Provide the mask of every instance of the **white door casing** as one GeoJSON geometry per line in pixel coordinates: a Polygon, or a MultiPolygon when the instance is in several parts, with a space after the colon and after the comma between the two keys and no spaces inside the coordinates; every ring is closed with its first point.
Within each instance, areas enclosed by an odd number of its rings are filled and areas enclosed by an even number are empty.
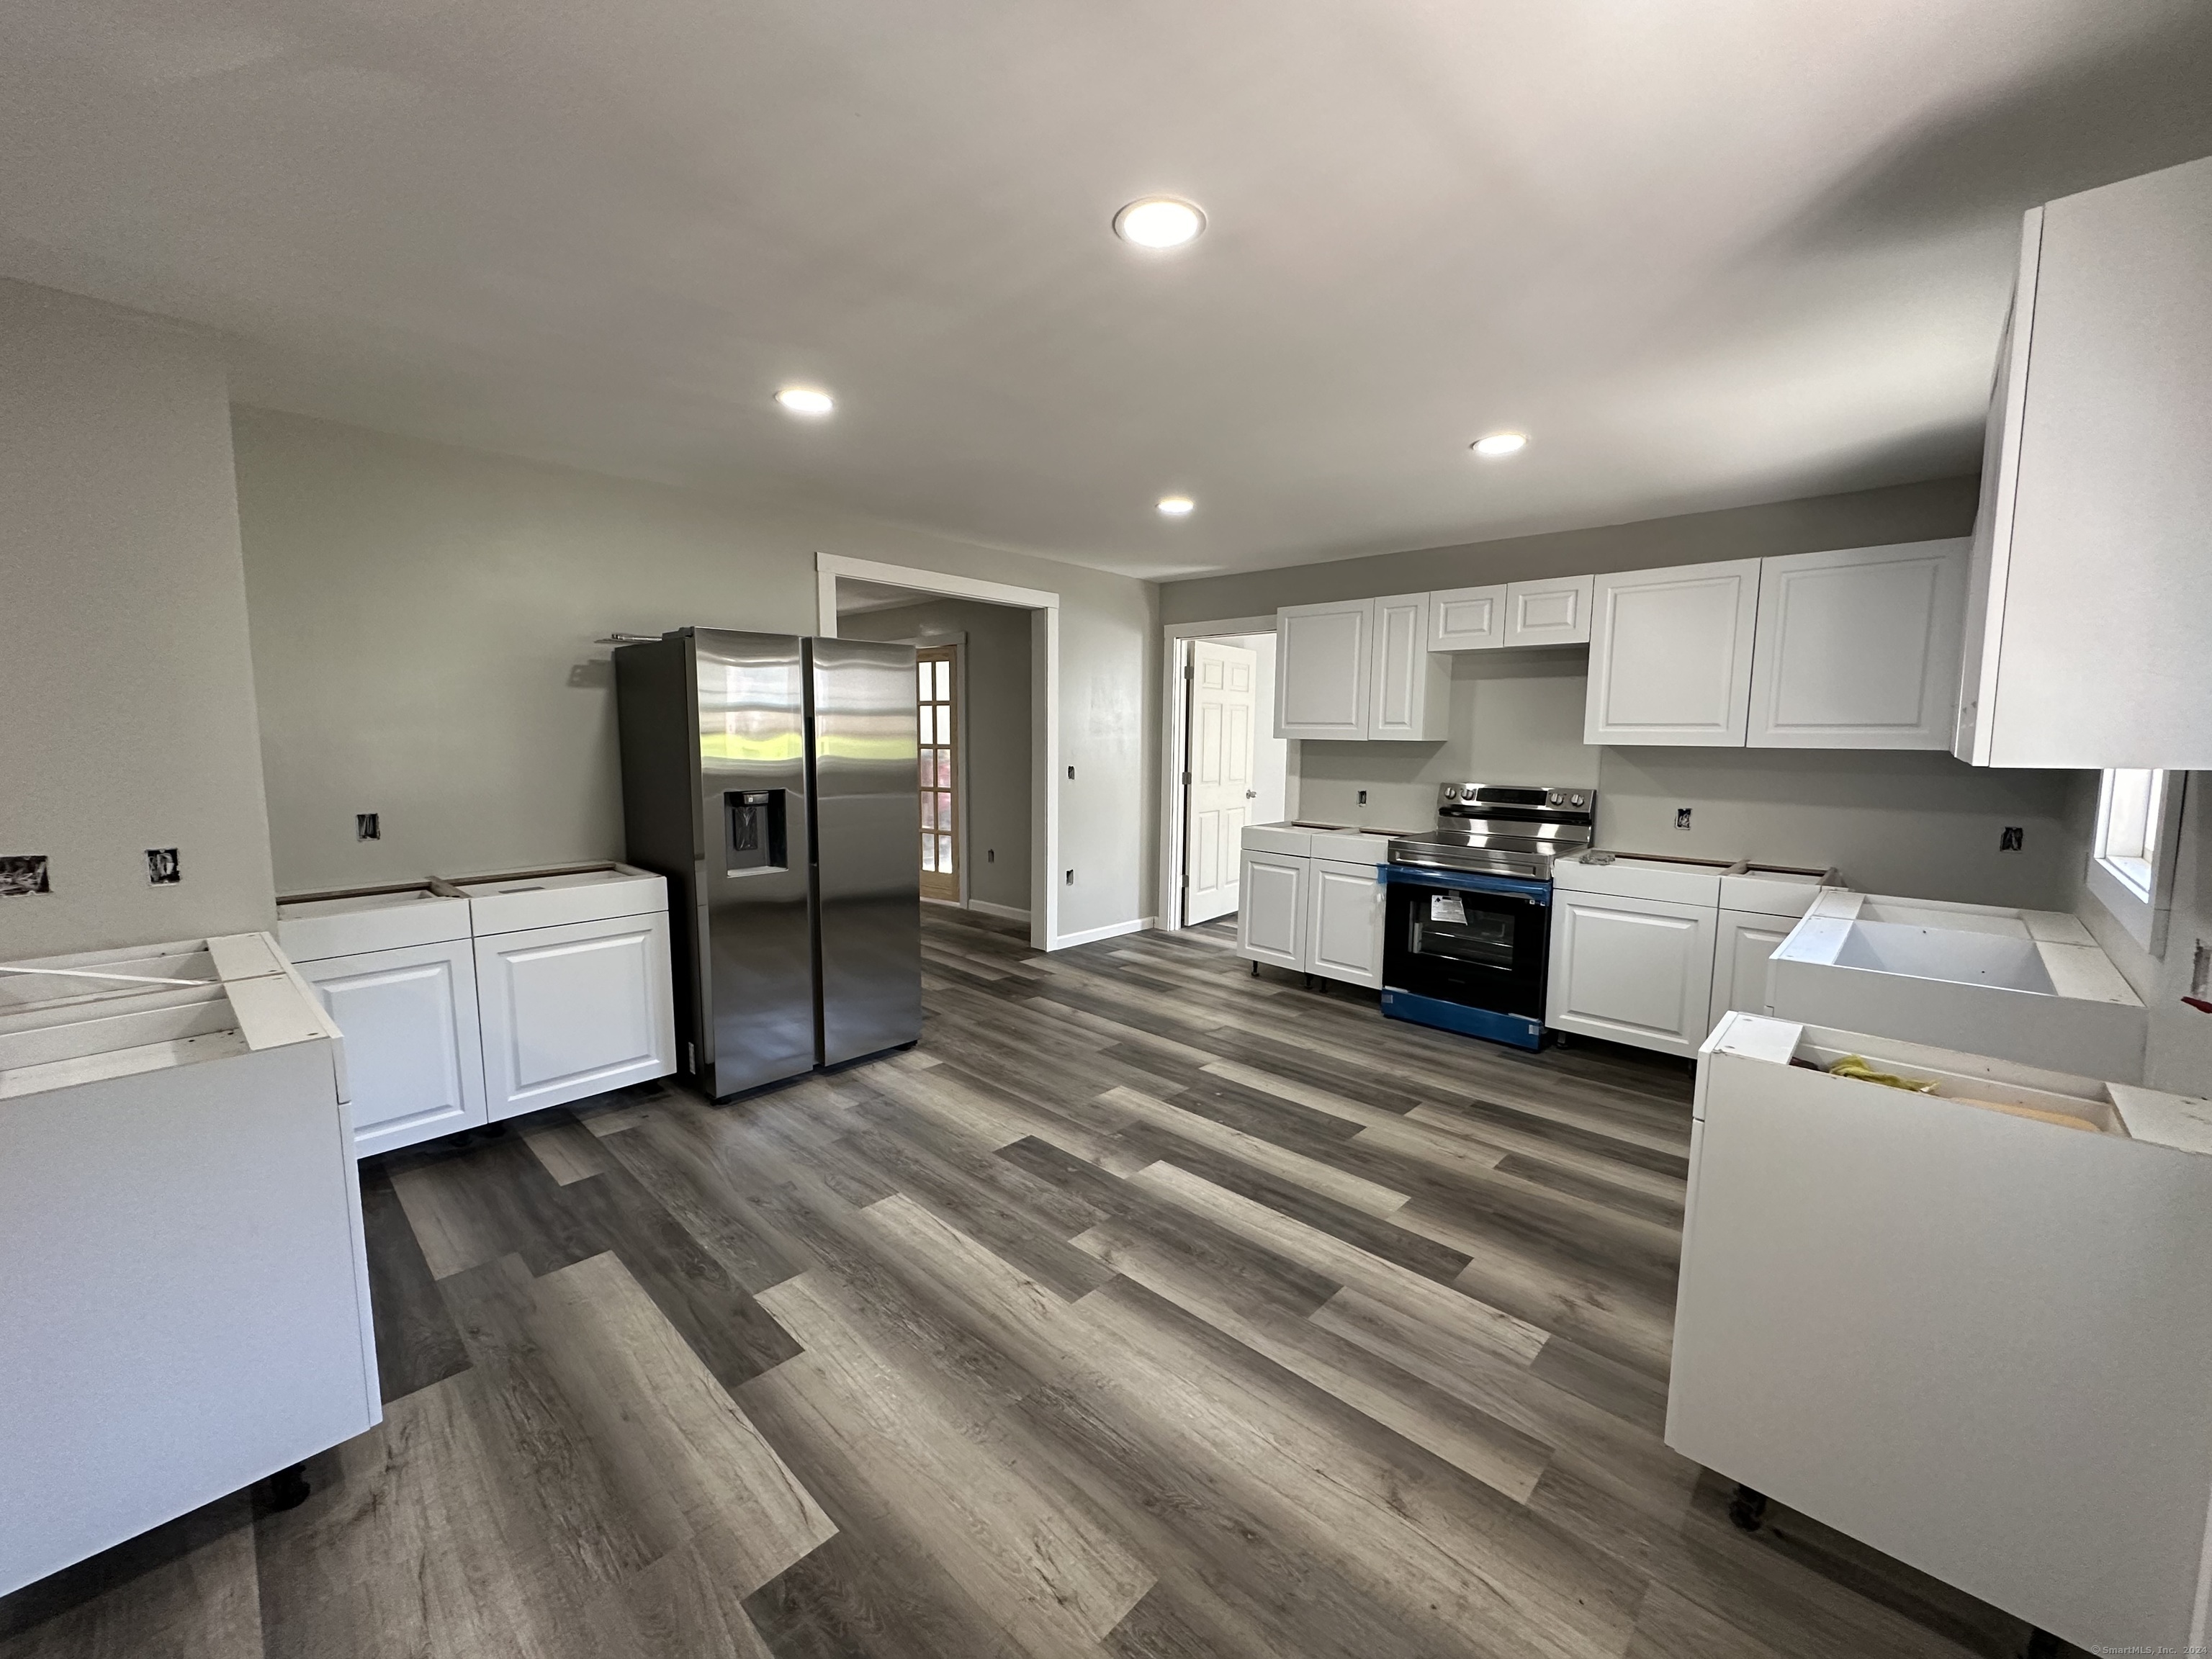
{"type": "Polygon", "coordinates": [[[1249,649],[1203,639],[1193,641],[1190,652],[1186,819],[1184,925],[1194,925],[1228,914],[1238,906],[1241,838],[1255,793],[1252,763],[1256,698],[1256,653],[1249,649]]]}
{"type": "Polygon", "coordinates": [[[655,915],[618,918],[478,938],[475,939],[486,1087],[490,1116],[496,1121],[666,1074],[673,1066],[672,1008],[667,917],[655,915]]]}
{"type": "Polygon", "coordinates": [[[479,1042],[475,962],[471,940],[462,939],[321,959],[298,966],[343,1035],[356,1155],[366,1156],[447,1134],[487,1121],[482,1050],[479,1042]]]}

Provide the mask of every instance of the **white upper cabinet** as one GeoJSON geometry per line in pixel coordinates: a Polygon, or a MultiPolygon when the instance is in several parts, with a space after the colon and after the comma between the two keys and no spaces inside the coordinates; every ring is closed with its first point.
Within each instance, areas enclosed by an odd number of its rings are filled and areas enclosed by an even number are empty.
{"type": "Polygon", "coordinates": [[[1374,601],[1360,600],[1283,608],[1279,611],[1275,734],[1280,738],[1358,739],[1365,738],[1370,685],[1374,601]]]}
{"type": "Polygon", "coordinates": [[[1754,559],[1601,575],[1595,578],[1584,739],[1589,744],[1743,746],[1747,726],[1761,562],[1754,559]]]}
{"type": "Polygon", "coordinates": [[[1504,585],[1434,592],[1430,596],[1430,623],[1428,649],[1436,653],[1500,647],[1504,645],[1507,588],[1504,585]]]}
{"type": "Polygon", "coordinates": [[[1587,643],[1592,637],[1592,608],[1595,577],[1587,576],[1510,583],[1506,589],[1504,644],[1510,647],[1587,643]]]}
{"type": "Polygon", "coordinates": [[[1950,747],[1956,709],[1969,544],[1962,539],[1770,557],[1761,562],[1747,744],[1751,746],[1945,750],[1950,747]]]}
{"type": "Polygon", "coordinates": [[[1285,608],[1278,611],[1276,736],[1289,738],[1431,740],[1444,737],[1449,701],[1449,661],[1430,653],[1431,595],[1419,594],[1285,608]]]}
{"type": "Polygon", "coordinates": [[[1437,740],[1447,736],[1449,681],[1448,659],[1430,653],[1431,595],[1420,592],[1374,600],[1373,688],[1368,708],[1367,738],[1385,740],[1437,740]]]}
{"type": "Polygon", "coordinates": [[[1976,525],[1964,681],[1954,753],[1978,764],[2078,769],[2212,768],[2212,581],[2207,581],[2207,525],[2212,522],[2212,157],[2063,198],[2027,215],[2014,309],[1993,397],[1981,514],[1976,525]]]}

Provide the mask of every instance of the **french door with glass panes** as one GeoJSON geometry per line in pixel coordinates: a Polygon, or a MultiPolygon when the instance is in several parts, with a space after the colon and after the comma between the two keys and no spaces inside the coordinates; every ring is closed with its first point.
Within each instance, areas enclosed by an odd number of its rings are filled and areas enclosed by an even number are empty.
{"type": "Polygon", "coordinates": [[[957,646],[923,647],[917,652],[917,696],[919,726],[921,809],[921,892],[927,897],[957,902],[960,897],[958,811],[958,738],[957,646]]]}

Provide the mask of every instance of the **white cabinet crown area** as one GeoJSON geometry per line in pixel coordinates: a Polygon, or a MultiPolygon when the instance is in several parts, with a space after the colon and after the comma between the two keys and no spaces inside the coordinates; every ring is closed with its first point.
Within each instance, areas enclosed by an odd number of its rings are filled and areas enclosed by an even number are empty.
{"type": "Polygon", "coordinates": [[[2015,297],[1992,392],[1966,625],[1966,663],[1954,753],[1978,765],[2089,769],[2212,768],[2212,677],[2200,671],[2212,650],[2212,585],[2205,581],[2207,515],[2212,485],[2212,157],[2062,198],[2026,214],[2015,297]]]}
{"type": "Polygon", "coordinates": [[[1431,650],[1431,595],[1420,593],[1281,609],[1278,613],[1276,736],[1289,738],[1436,741],[1446,736],[1449,673],[1446,661],[1431,650]]]}

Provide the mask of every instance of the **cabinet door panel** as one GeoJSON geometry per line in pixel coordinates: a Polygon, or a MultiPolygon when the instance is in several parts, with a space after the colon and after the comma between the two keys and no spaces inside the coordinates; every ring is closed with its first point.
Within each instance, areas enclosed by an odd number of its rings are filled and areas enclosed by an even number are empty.
{"type": "Polygon", "coordinates": [[[1590,744],[1743,746],[1747,725],[1760,561],[1747,560],[1598,576],[1584,735],[1590,744]]]}
{"type": "Polygon", "coordinates": [[[1424,593],[1379,599],[1372,602],[1374,681],[1369,705],[1368,738],[1381,740],[1425,740],[1443,737],[1449,698],[1449,674],[1446,660],[1428,652],[1429,596],[1424,593]]]}
{"type": "Polygon", "coordinates": [[[1762,561],[1753,665],[1750,746],[1942,750],[1954,738],[1969,543],[1960,539],[1775,557],[1762,561]]]}
{"type": "Polygon", "coordinates": [[[1504,644],[1510,647],[1586,643],[1591,637],[1591,617],[1595,577],[1580,577],[1511,583],[1507,588],[1504,644]]]}
{"type": "Polygon", "coordinates": [[[480,938],[476,942],[487,1090],[494,1119],[531,1111],[665,1074],[674,1068],[666,917],[654,915],[480,938]]]}
{"type": "Polygon", "coordinates": [[[1367,735],[1371,659],[1373,601],[1285,608],[1278,612],[1276,736],[1359,740],[1367,735]]]}
{"type": "Polygon", "coordinates": [[[1310,972],[1346,982],[1372,987],[1380,987],[1384,889],[1373,866],[1315,860],[1310,865],[1309,905],[1310,919],[1307,965],[1310,972]]]}
{"type": "Polygon", "coordinates": [[[470,942],[463,940],[319,960],[299,966],[343,1035],[356,1151],[362,1157],[441,1136],[487,1121],[477,1021],[474,960],[470,942]]]}
{"type": "Polygon", "coordinates": [[[1239,952],[1254,959],[1294,969],[1305,968],[1304,933],[1309,860],[1291,855],[1246,852],[1242,858],[1238,930],[1239,952]]]}
{"type": "Polygon", "coordinates": [[[1547,1024],[1555,1027],[1684,1056],[1693,1056],[1706,1033],[1714,969],[1715,911],[1693,905],[1559,891],[1555,893],[1547,1024]]]}
{"type": "Polygon", "coordinates": [[[1760,1014],[1767,1012],[1768,959],[1795,927],[1797,919],[1725,909],[1719,913],[1715,955],[1712,994],[1708,1014],[1707,1032],[1728,1011],[1760,1014]]]}
{"type": "Polygon", "coordinates": [[[1442,653],[1468,649],[1498,648],[1504,645],[1504,617],[1507,587],[1501,586],[1435,592],[1430,595],[1429,650],[1442,653]]]}

